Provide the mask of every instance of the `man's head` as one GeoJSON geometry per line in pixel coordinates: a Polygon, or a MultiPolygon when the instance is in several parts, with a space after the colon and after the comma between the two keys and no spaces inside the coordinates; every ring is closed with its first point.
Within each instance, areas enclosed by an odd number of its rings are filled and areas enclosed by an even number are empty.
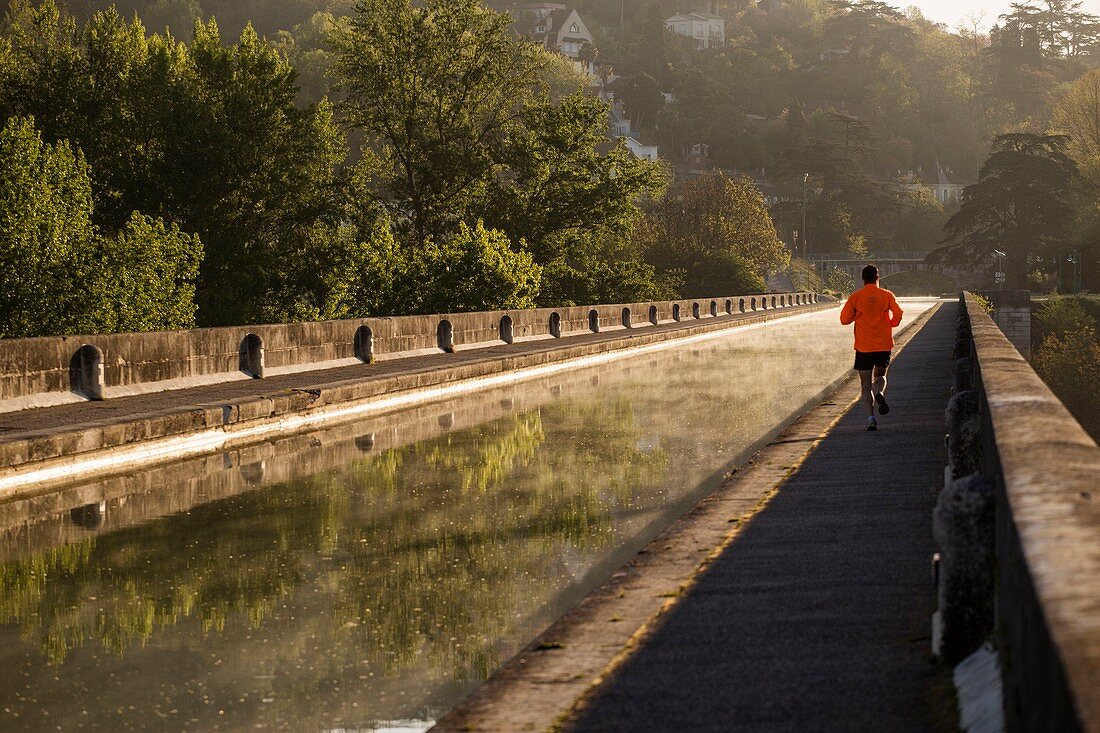
{"type": "Polygon", "coordinates": [[[877,267],[869,264],[862,269],[862,279],[865,284],[869,284],[877,282],[879,279],[879,271],[877,267]]]}

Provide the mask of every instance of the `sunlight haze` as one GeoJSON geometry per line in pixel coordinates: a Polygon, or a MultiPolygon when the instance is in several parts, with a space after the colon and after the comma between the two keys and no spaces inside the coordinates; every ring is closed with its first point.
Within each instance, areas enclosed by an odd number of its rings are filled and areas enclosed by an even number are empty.
{"type": "MultiPolygon", "coordinates": [[[[935,21],[945,23],[951,28],[957,27],[960,23],[968,25],[967,18],[972,14],[979,16],[984,13],[980,27],[987,29],[996,22],[1000,15],[1008,12],[1011,0],[999,1],[1001,0],[921,0],[917,2],[898,3],[899,7],[905,8],[914,5],[920,8],[924,16],[935,21]]],[[[1100,0],[1084,0],[1080,9],[1100,16],[1100,0]]]]}

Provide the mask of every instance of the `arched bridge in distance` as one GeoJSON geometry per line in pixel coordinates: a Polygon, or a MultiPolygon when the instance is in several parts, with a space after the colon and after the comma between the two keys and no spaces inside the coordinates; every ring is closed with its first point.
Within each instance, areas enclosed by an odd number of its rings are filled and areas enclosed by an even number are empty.
{"type": "Polygon", "coordinates": [[[804,258],[812,264],[823,279],[834,269],[838,269],[848,274],[854,282],[859,283],[863,267],[870,263],[876,264],[883,278],[903,272],[924,271],[937,273],[951,279],[956,287],[972,287],[975,283],[971,272],[954,267],[937,264],[931,264],[926,261],[930,253],[926,251],[871,252],[865,256],[857,256],[847,252],[808,253],[804,258]]]}
{"type": "MultiPolygon", "coordinates": [[[[1043,730],[1100,732],[1100,450],[1027,364],[1029,295],[998,292],[991,315],[968,293],[945,299],[906,299],[878,431],[869,432],[851,368],[851,333],[837,322],[838,303],[812,292],[739,294],[683,300],[123,334],[0,341],[0,649],[0,730],[89,727],[120,730],[157,722],[169,730],[268,729],[507,731],[1043,730]]],[[[885,275],[921,264],[914,256],[873,258],[885,275]]]]}

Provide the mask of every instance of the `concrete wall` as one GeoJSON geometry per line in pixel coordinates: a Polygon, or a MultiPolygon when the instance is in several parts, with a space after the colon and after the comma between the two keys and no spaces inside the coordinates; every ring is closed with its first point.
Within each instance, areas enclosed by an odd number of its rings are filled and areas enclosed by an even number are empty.
{"type": "Polygon", "coordinates": [[[953,468],[963,464],[992,483],[993,560],[995,633],[1002,673],[1006,730],[1100,733],[1100,490],[1100,448],[1049,390],[999,328],[969,294],[964,294],[956,350],[956,402],[970,394],[978,434],[974,440],[949,439],[948,454],[953,468]]]}
{"type": "Polygon", "coordinates": [[[527,339],[549,339],[612,329],[637,328],[664,322],[719,317],[727,314],[816,302],[818,296],[808,293],[742,295],[690,300],[412,316],[201,329],[181,331],[0,340],[0,411],[88,399],[102,399],[136,392],[172,389],[206,383],[316,369],[431,352],[460,350],[527,339]]]}
{"type": "Polygon", "coordinates": [[[1031,291],[1001,291],[993,290],[991,291],[979,291],[981,295],[991,301],[994,307],[993,319],[1008,339],[1025,358],[1030,355],[1031,345],[1031,291]]]}

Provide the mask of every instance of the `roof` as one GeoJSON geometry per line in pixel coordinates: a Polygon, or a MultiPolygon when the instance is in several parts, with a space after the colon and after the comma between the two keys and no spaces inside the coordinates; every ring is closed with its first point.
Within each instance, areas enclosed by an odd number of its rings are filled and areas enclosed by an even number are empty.
{"type": "Polygon", "coordinates": [[[914,173],[921,184],[928,186],[963,186],[965,185],[952,171],[944,169],[937,160],[936,170],[927,172],[919,169],[914,173]]]}
{"type": "Polygon", "coordinates": [[[725,18],[721,16],[701,11],[694,11],[686,13],[678,13],[670,17],[665,19],[664,23],[686,20],[719,21],[724,22],[725,18]]]}

